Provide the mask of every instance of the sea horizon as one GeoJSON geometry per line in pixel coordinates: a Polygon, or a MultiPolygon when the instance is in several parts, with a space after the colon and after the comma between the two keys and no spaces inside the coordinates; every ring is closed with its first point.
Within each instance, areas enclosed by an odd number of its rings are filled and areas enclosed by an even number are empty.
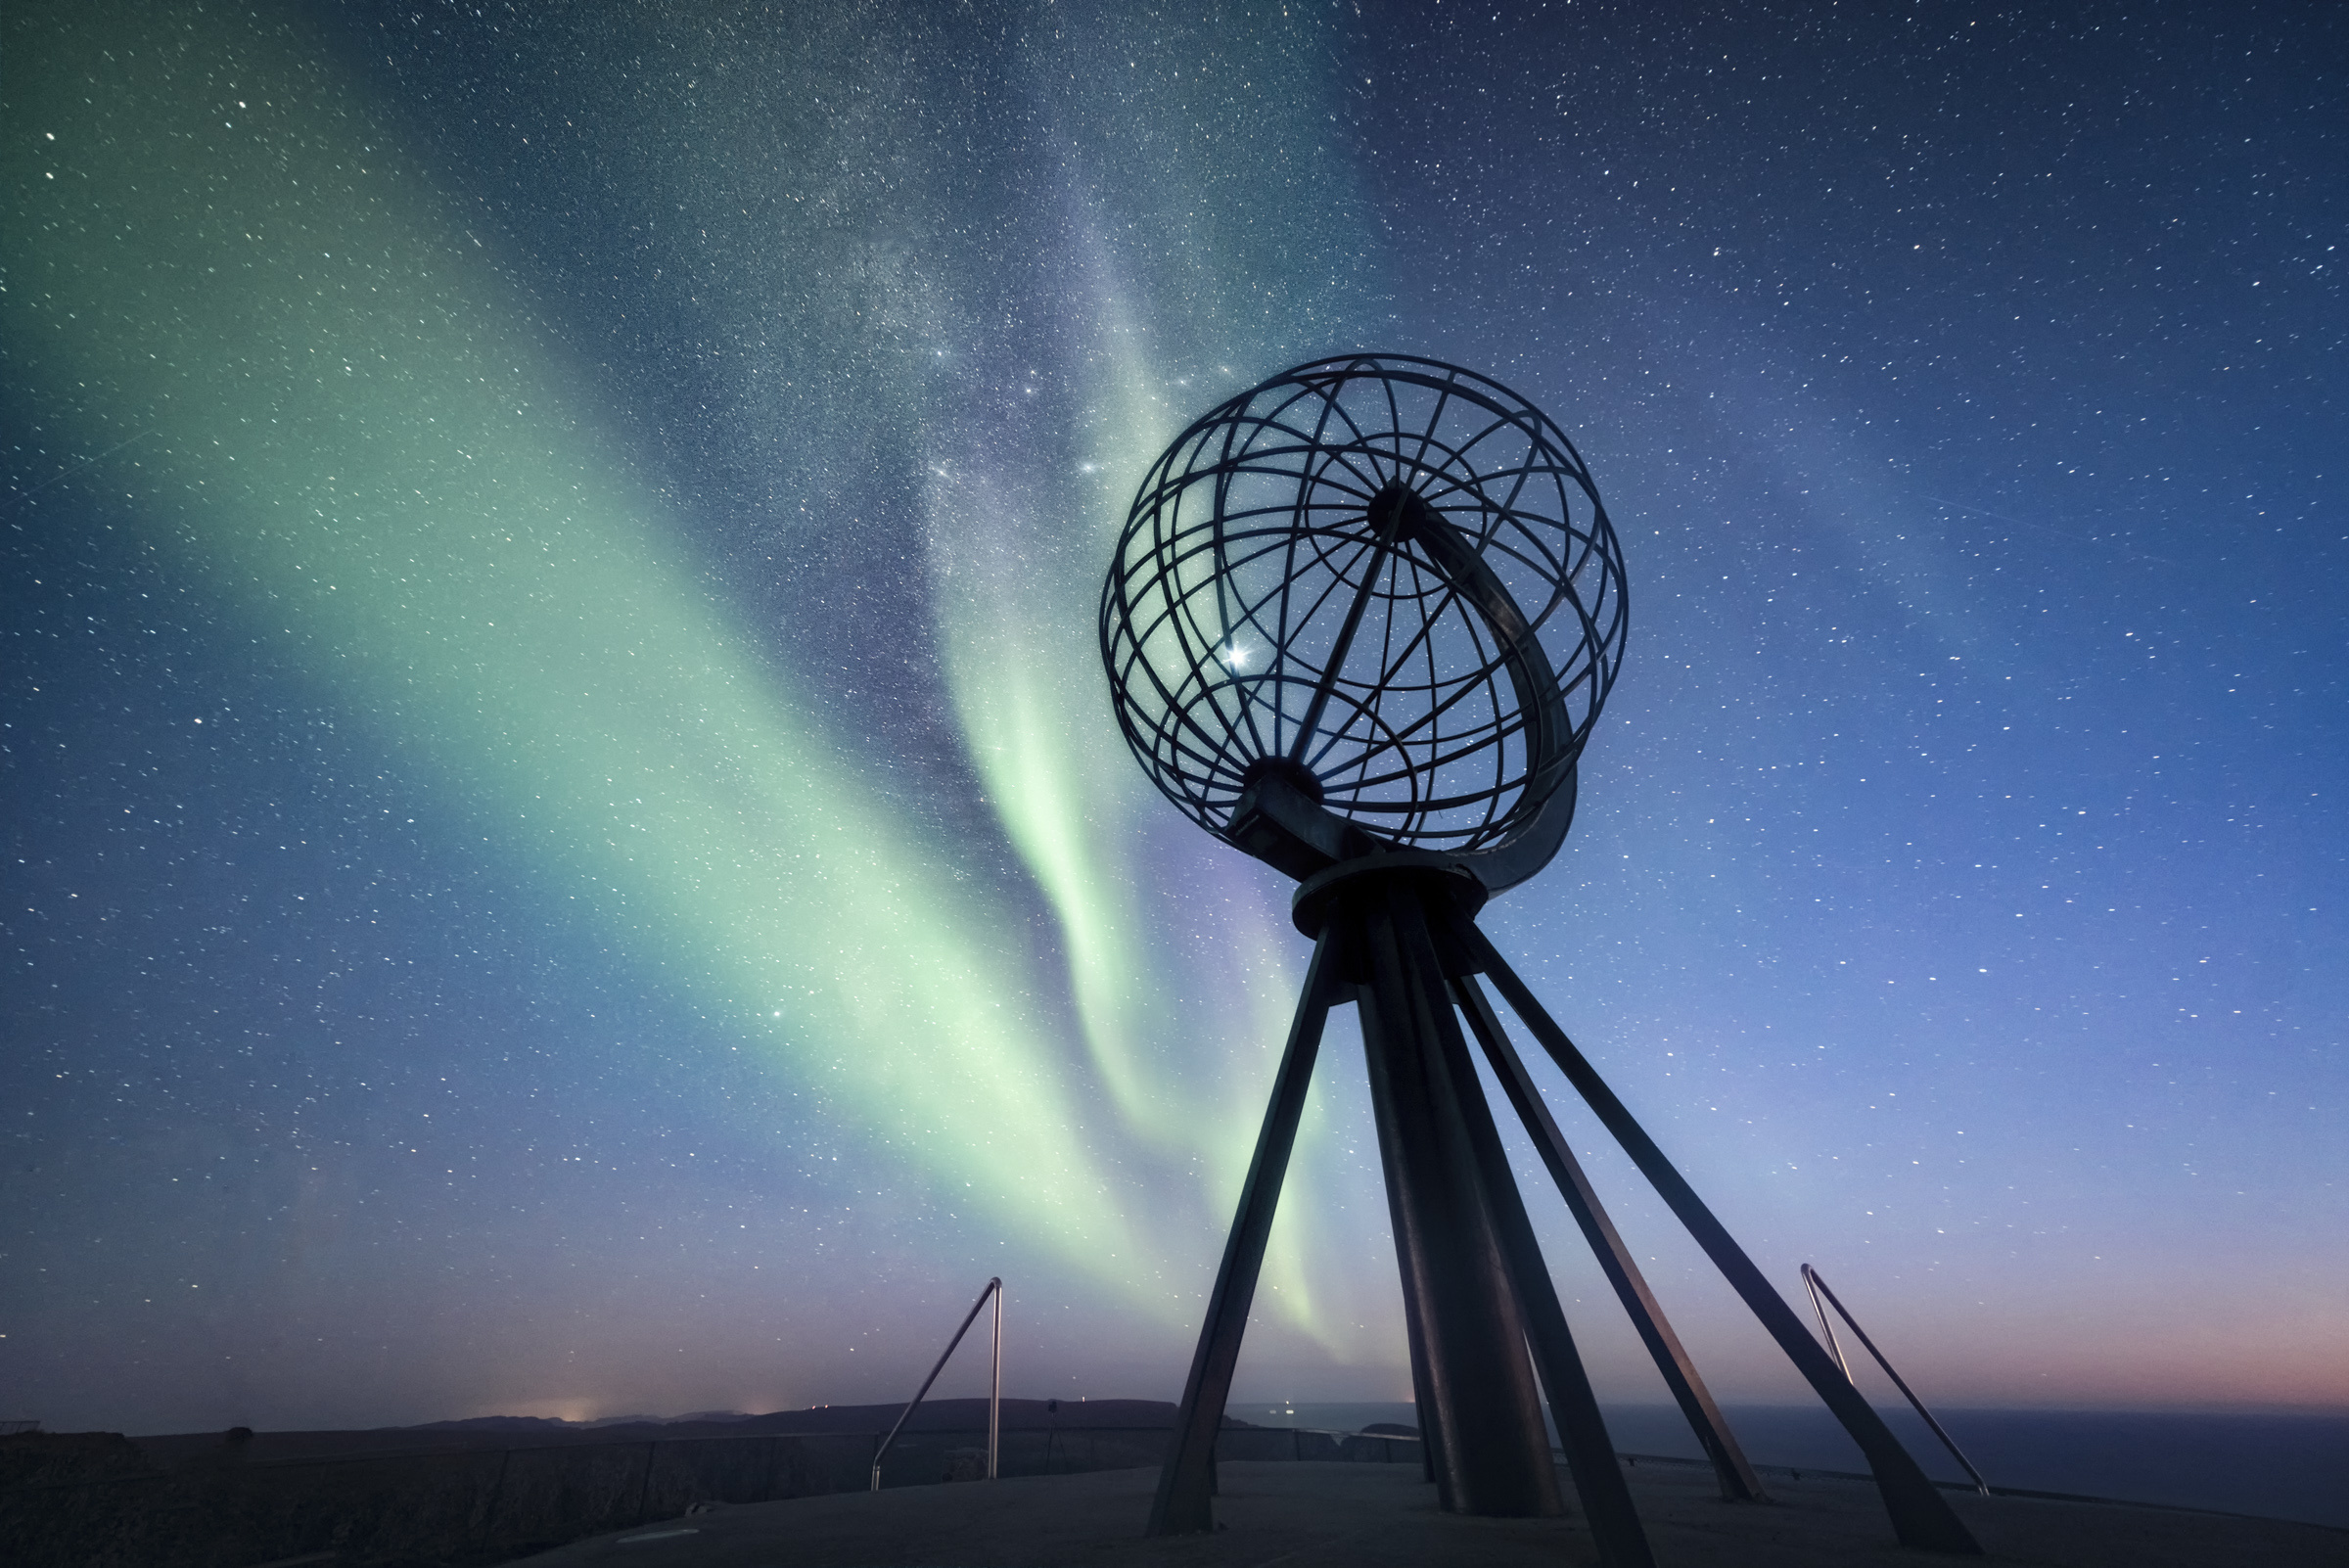
{"type": "MultiPolygon", "coordinates": [[[[2349,1495],[2339,1482],[2349,1471],[2349,1409],[1935,1406],[1935,1415],[1990,1485],[2291,1520],[2349,1529],[2349,1495]]],[[[1832,1415],[1820,1406],[1726,1404],[1722,1413],[1752,1464],[1865,1473],[1866,1462],[1832,1415]]],[[[1233,1401],[1226,1414],[1253,1424],[1354,1430],[1377,1421],[1417,1425],[1411,1402],[1233,1401]]],[[[1703,1453],[1677,1407],[1667,1404],[1608,1404],[1601,1407],[1618,1452],[1701,1461],[1703,1453]]],[[[1898,1437],[1935,1480],[1963,1482],[1965,1472],[1908,1407],[1877,1407],[1898,1437]]]]}

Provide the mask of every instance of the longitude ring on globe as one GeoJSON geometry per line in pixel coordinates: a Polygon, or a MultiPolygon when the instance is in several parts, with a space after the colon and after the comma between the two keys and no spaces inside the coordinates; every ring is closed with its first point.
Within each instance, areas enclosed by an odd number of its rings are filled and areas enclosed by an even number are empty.
{"type": "Polygon", "coordinates": [[[1554,856],[1573,819],[1577,759],[1622,663],[1628,612],[1621,548],[1587,468],[1562,431],[1530,402],[1490,379],[1437,360],[1381,353],[1323,359],[1281,373],[1211,410],[1176,438],[1143,480],[1117,549],[1100,607],[1100,644],[1123,734],[1160,790],[1210,832],[1302,880],[1342,861],[1402,851],[1431,852],[1472,872],[1490,893],[1522,883],[1554,856]]]}

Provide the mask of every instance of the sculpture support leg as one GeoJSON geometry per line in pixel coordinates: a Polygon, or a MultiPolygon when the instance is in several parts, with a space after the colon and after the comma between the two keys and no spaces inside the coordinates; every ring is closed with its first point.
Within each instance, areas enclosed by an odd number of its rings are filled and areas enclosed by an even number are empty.
{"type": "Polygon", "coordinates": [[[1715,1468],[1725,1499],[1737,1501],[1767,1501],[1767,1494],[1595,1194],[1473,975],[1455,977],[1455,992],[1492,1067],[1657,1367],[1715,1468]]]}
{"type": "MultiPolygon", "coordinates": [[[[1410,1288],[1411,1269],[1403,1267],[1403,1301],[1413,1406],[1420,1434],[1419,1448],[1423,1480],[1438,1487],[1439,1505],[1450,1510],[1449,1474],[1440,1461],[1441,1436],[1432,1419],[1435,1404],[1429,1391],[1425,1331],[1418,1295],[1410,1288]]],[[[1396,1238],[1399,1259],[1411,1231],[1409,1215],[1402,1200],[1404,1177],[1399,1172],[1395,1140],[1386,1133],[1391,1122],[1384,1097],[1389,1088],[1375,1052],[1368,1052],[1368,1002],[1358,988],[1358,1012],[1364,1020],[1367,1075],[1378,1137],[1382,1179],[1389,1207],[1391,1234],[1396,1238]]],[[[1353,938],[1359,955],[1359,933],[1353,938]]]]}
{"type": "Polygon", "coordinates": [[[1460,921],[1460,932],[1506,1000],[1748,1307],[1847,1430],[1867,1459],[1899,1540],[1911,1548],[1979,1556],[1982,1548],[1918,1465],[1824,1352],[1743,1251],[1473,923],[1460,921]]]}
{"type": "Polygon", "coordinates": [[[1397,877],[1366,885],[1332,923],[1359,923],[1363,940],[1362,1026],[1377,1119],[1401,1217],[1397,1245],[1405,1291],[1418,1300],[1426,1365],[1422,1432],[1435,1435],[1440,1486],[1452,1511],[1493,1516],[1550,1516],[1563,1512],[1517,1302],[1461,1102],[1480,1087],[1456,1083],[1448,1064],[1466,1056],[1418,887],[1397,877]]]}
{"type": "MultiPolygon", "coordinates": [[[[1412,1366],[1414,1414],[1423,1409],[1433,1409],[1432,1400],[1426,1391],[1423,1343],[1417,1326],[1415,1305],[1406,1298],[1406,1331],[1412,1366]]],[[[1437,1461],[1439,1436],[1428,1422],[1417,1421],[1420,1433],[1419,1447],[1422,1463],[1422,1481],[1432,1485],[1439,1484],[1443,1473],[1437,1461]]]]}
{"type": "Polygon", "coordinates": [[[1149,1537],[1213,1531],[1214,1450],[1278,1198],[1292,1150],[1337,979],[1332,932],[1326,929],[1316,945],[1203,1324],[1146,1530],[1149,1537]]]}
{"type": "MultiPolygon", "coordinates": [[[[1423,1480],[1438,1487],[1439,1505],[1450,1508],[1447,1474],[1439,1462],[1440,1436],[1428,1414],[1435,1408],[1428,1389],[1425,1339],[1418,1299],[1408,1286],[1409,1273],[1406,1268],[1403,1301],[1414,1411],[1418,1413],[1423,1480]]],[[[1396,1237],[1399,1252],[1409,1229],[1408,1218],[1401,1200],[1401,1178],[1397,1176],[1393,1140],[1381,1133],[1379,1140],[1383,1180],[1390,1212],[1391,1233],[1396,1237]]],[[[1376,1126],[1382,1130],[1389,1124],[1380,1098],[1386,1091],[1385,1079],[1373,1066],[1369,1077],[1376,1126]]]]}
{"type": "MultiPolygon", "coordinates": [[[[1462,1092],[1459,1097],[1488,1193],[1497,1231],[1557,1430],[1604,1568],[1653,1568],[1654,1559],[1551,1278],[1526,1213],[1489,1107],[1480,1093],[1462,1092]]],[[[1478,1081],[1465,1049],[1454,1035],[1450,1067],[1454,1084],[1475,1089],[1478,1081]]]]}
{"type": "Polygon", "coordinates": [[[1436,1401],[1430,1388],[1424,1305],[1414,1283],[1424,1272],[1413,1264],[1411,1249],[1415,1235],[1412,1213],[1402,1197],[1405,1181],[1392,1105],[1393,1090],[1384,1055],[1373,1043],[1375,1026],[1368,997],[1361,994],[1358,1003],[1365,1050],[1366,1073],[1380,1151],[1382,1174],[1398,1258],[1415,1418],[1419,1429],[1423,1480],[1437,1486],[1439,1505],[1449,1511],[1452,1508],[1449,1470],[1443,1461],[1442,1433],[1435,1419],[1436,1401]]]}

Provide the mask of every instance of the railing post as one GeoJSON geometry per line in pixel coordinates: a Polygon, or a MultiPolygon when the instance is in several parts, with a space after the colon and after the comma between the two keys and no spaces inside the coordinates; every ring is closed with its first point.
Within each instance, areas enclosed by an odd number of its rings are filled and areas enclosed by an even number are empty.
{"type": "Polygon", "coordinates": [[[881,1485],[881,1465],[883,1457],[898,1433],[928,1392],[991,1294],[995,1297],[997,1310],[995,1318],[994,1396],[990,1410],[990,1477],[993,1479],[995,1408],[999,1408],[1000,1379],[1001,1281],[1000,1276],[990,1279],[917,1392],[874,1452],[869,1490],[879,1492],[881,1485]]]}
{"type": "Polygon", "coordinates": [[[1819,1280],[1812,1267],[1806,1263],[1800,1270],[1823,1335],[1826,1346],[1847,1380],[1852,1380],[1851,1369],[1827,1314],[1819,1290],[1819,1280]]]}
{"type": "Polygon", "coordinates": [[[1850,1368],[1819,1300],[1822,1294],[1851,1328],[1853,1332],[1973,1482],[1979,1495],[1991,1496],[1991,1488],[1938,1421],[1900,1375],[1814,1268],[1806,1262],[1800,1269],[1826,1335],[1827,1344],[1849,1382],[1851,1378],[1850,1368]]]}
{"type": "Polygon", "coordinates": [[[1005,1300],[1001,1282],[999,1277],[991,1283],[994,1294],[994,1310],[992,1319],[992,1366],[989,1424],[988,1480],[992,1481],[998,1478],[999,1431],[999,1411],[1001,1393],[1001,1366],[1003,1322],[1005,1300]]]}

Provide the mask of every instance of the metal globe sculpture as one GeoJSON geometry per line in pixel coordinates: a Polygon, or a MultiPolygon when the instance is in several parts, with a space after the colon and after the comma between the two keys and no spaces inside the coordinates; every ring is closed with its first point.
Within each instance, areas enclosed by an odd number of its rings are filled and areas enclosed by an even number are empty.
{"type": "Polygon", "coordinates": [[[1301,365],[1224,402],[1186,428],[1147,474],[1121,537],[1100,606],[1101,648],[1124,735],[1159,789],[1208,830],[1298,875],[1378,849],[1431,850],[1459,856],[1492,892],[1524,880],[1555,853],[1573,815],[1575,762],[1623,660],[1628,607],[1621,550],[1587,468],[1557,425],[1506,387],[1458,367],[1409,355],[1357,355],[1301,365]]]}
{"type": "Polygon", "coordinates": [[[1356,355],[1301,365],[1224,402],[1186,429],[1148,472],[1119,541],[1099,610],[1100,648],[1123,733],[1159,789],[1205,828],[1299,879],[1292,916],[1315,943],[1176,1414],[1147,1530],[1154,1536],[1213,1530],[1216,1452],[1245,1327],[1329,1011],[1355,1006],[1388,1194],[1426,1469],[1446,1509],[1491,1515],[1557,1514],[1564,1506],[1541,1406],[1544,1401],[1605,1568],[1652,1568],[1653,1557],[1482,1085],[1470,1038],[1520,1121],[1730,1499],[1762,1500],[1762,1485],[1584,1174],[1484,988],[1489,983],[1867,1455],[1900,1541],[1926,1549],[1977,1554],[1980,1548],[1924,1473],[1474,922],[1488,896],[1532,877],[1556,853],[1574,815],[1577,762],[1624,657],[1627,608],[1623,557],[1588,470],[1556,425],[1504,387],[1458,367],[1406,355],[1356,355]]]}

